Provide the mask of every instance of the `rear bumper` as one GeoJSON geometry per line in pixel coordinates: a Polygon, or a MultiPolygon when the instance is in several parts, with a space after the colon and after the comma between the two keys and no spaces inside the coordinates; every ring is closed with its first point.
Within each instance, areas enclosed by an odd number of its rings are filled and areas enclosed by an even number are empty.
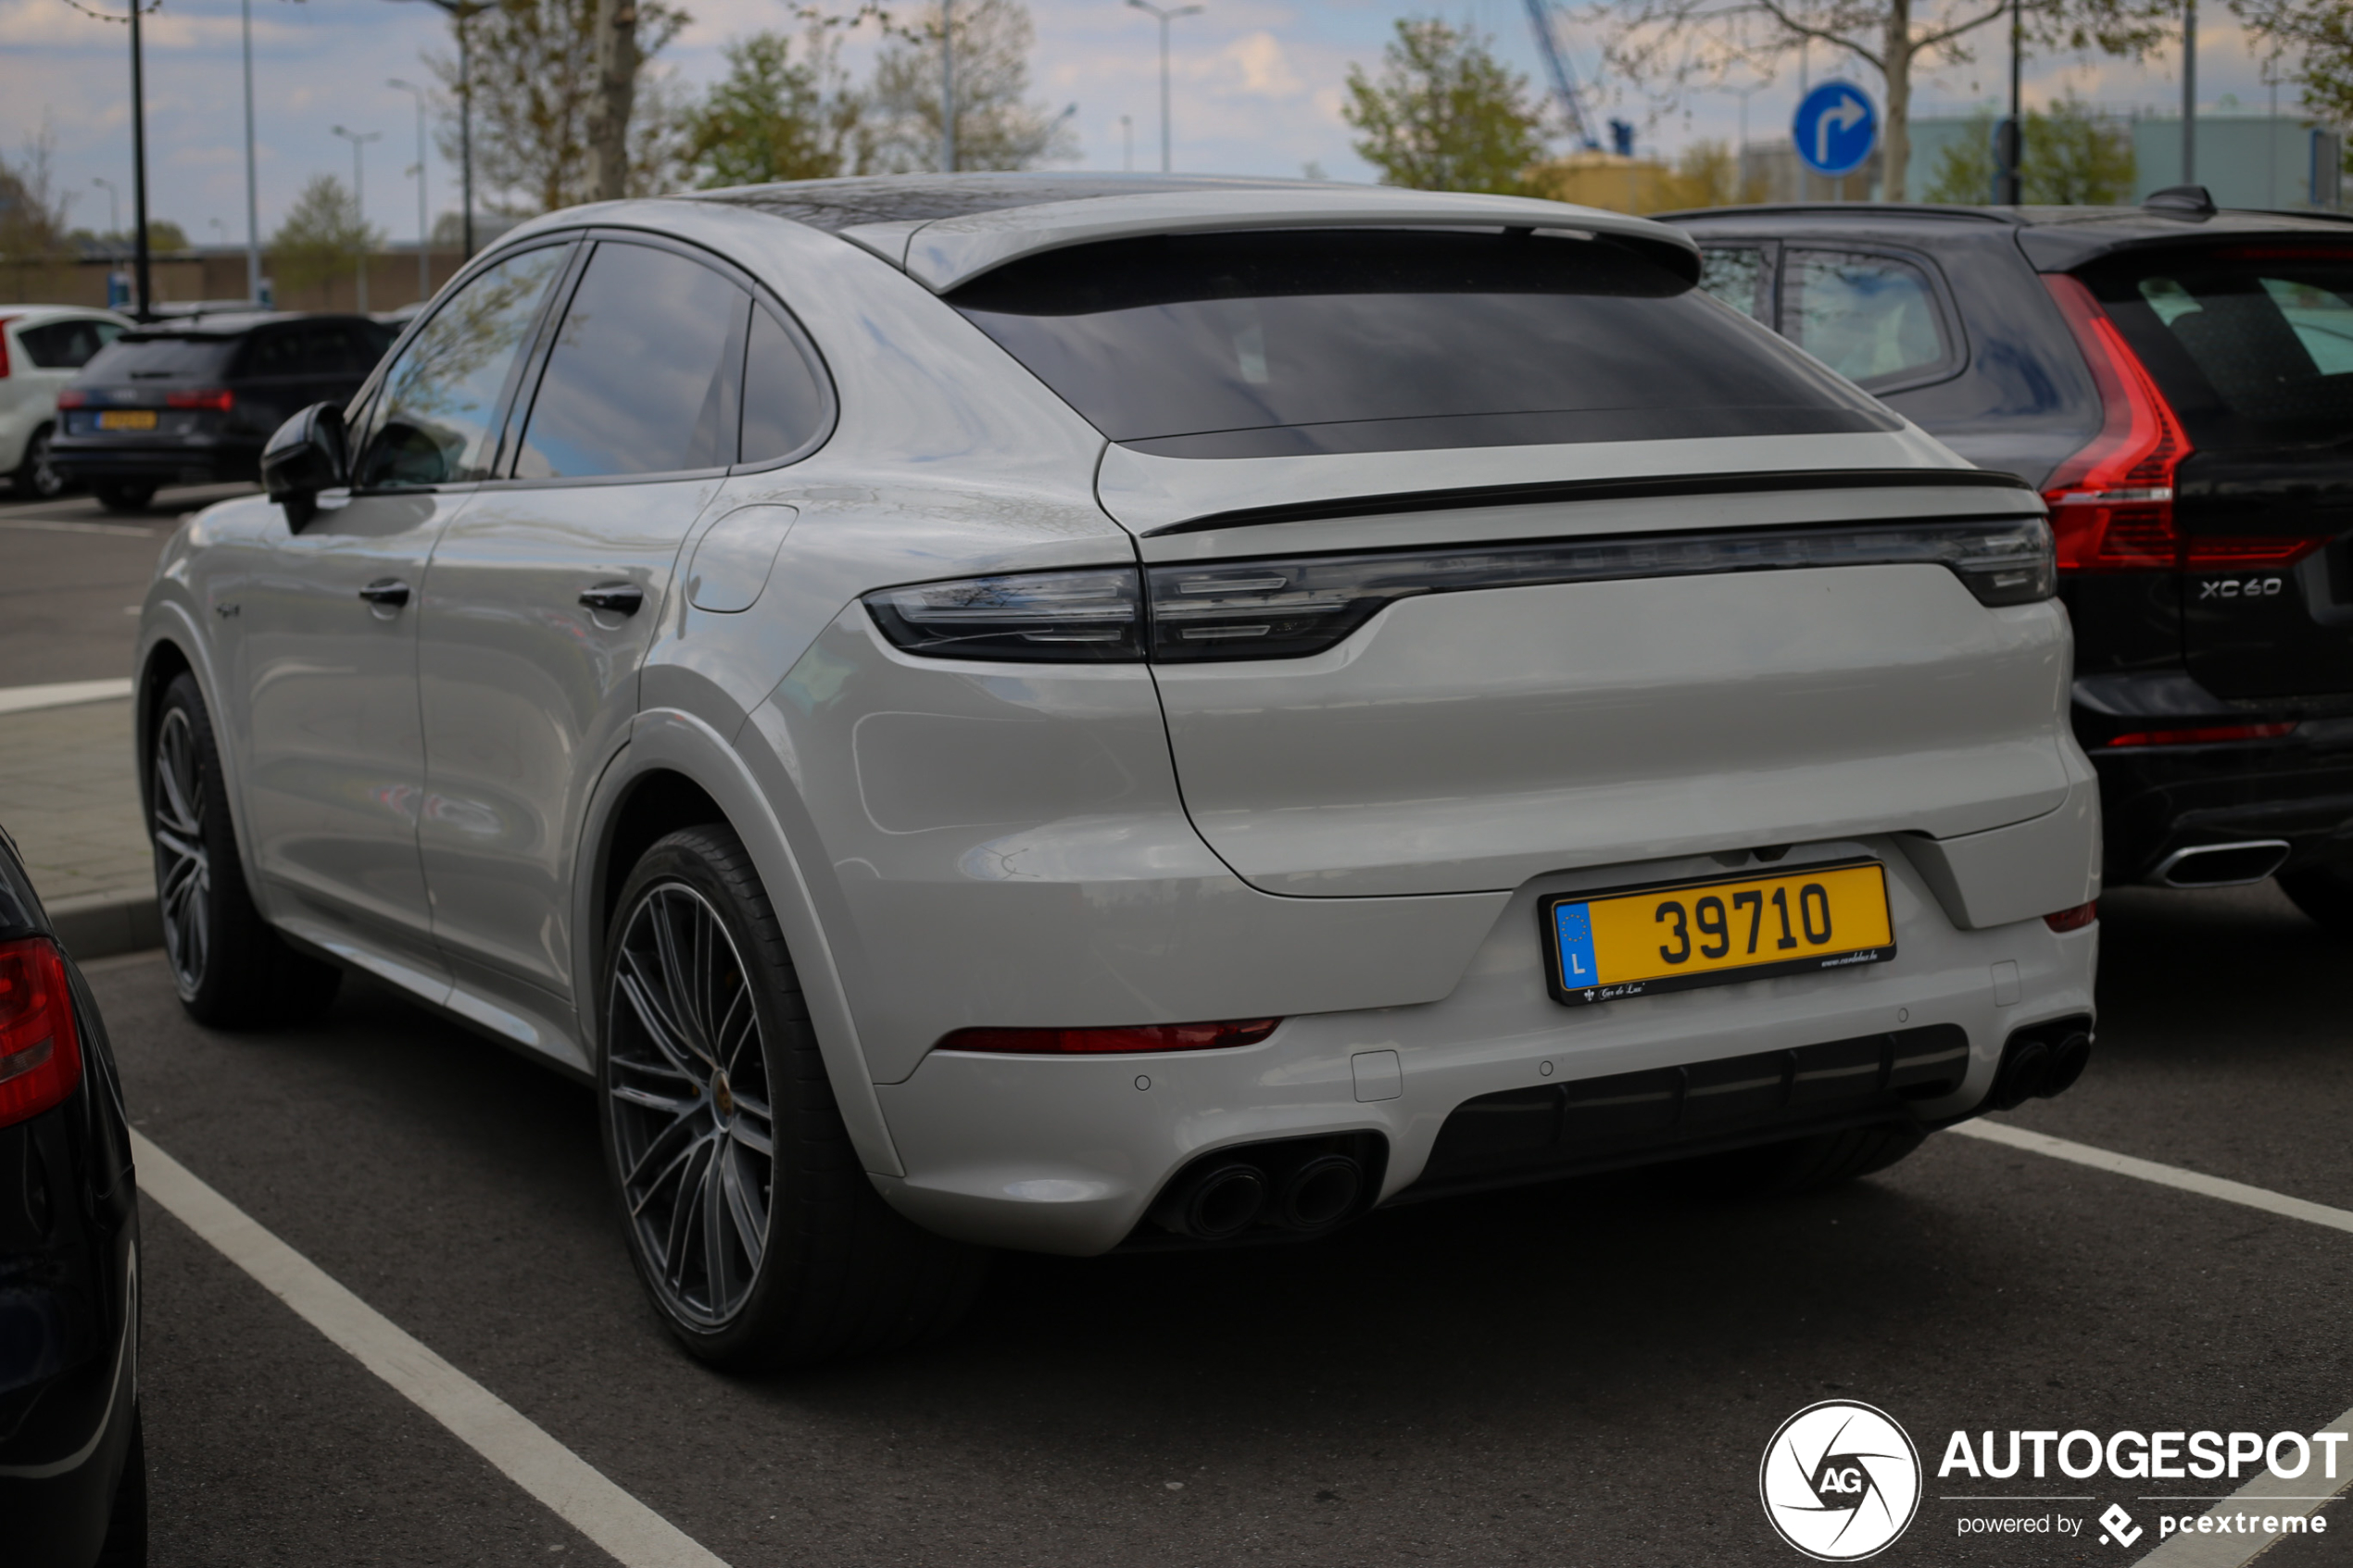
{"type": "Polygon", "coordinates": [[[2098,775],[2108,883],[2151,882],[2180,850],[2210,845],[2276,841],[2287,847],[2281,871],[2353,856],[2353,717],[2309,717],[2318,702],[2292,711],[2264,712],[2197,692],[2184,673],[2133,682],[2168,700],[2161,711],[2144,719],[2111,712],[2114,682],[2078,682],[2078,733],[2098,775]],[[2254,724],[2292,721],[2297,728],[2271,741],[2229,741],[2204,746],[2104,746],[2104,738],[2123,729],[2180,729],[2205,724],[2254,724]]]}
{"type": "MultiPolygon", "coordinates": [[[[1967,1049],[1957,1089],[1868,1110],[1872,1120],[1907,1115],[1927,1125],[1966,1116],[1986,1100],[2007,1040],[2021,1027],[2092,1013],[2097,926],[2057,935],[2038,917],[1978,931],[1957,929],[1895,841],[1816,845],[1792,854],[1790,864],[1870,852],[1886,861],[1899,950],[1894,960],[1863,968],[1757,981],[1566,1009],[1544,987],[1535,909],[1545,894],[1633,881],[1625,866],[1541,877],[1514,893],[1452,994],[1428,1004],[1293,1016],[1264,1044],[1237,1050],[1093,1058],[1001,1057],[932,1051],[905,1081],[875,1089],[907,1175],[875,1180],[892,1205],[926,1228],[982,1244],[1071,1254],[1102,1253],[1129,1238],[1169,1178],[1204,1151],[1268,1140],[1371,1133],[1387,1148],[1378,1199],[1394,1200],[1422,1183],[1447,1118],[1469,1099],[1608,1076],[1715,1062],[1938,1027],[1955,1030],[1967,1049]]],[[[1700,858],[1642,865],[1639,879],[1667,880],[1722,869],[1700,858]]]]}
{"type": "Polygon", "coordinates": [[[199,437],[136,445],[108,439],[58,436],[52,441],[52,462],[61,472],[79,481],[157,483],[230,482],[254,479],[258,473],[259,444],[199,437]]]}

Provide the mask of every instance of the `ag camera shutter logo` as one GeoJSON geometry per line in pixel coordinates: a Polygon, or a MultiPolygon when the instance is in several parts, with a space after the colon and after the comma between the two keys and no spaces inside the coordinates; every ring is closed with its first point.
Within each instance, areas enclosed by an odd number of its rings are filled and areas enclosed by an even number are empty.
{"type": "Polygon", "coordinates": [[[1809,1406],[1786,1420],[1768,1443],[1759,1471],[1760,1495],[1768,1522],[1790,1547],[1818,1562],[1847,1562],[1869,1558],[1894,1542],[1911,1523],[1920,1499],[1922,1469],[1918,1451],[1903,1427],[1882,1411],[1858,1402],[1830,1400],[1809,1406]]]}

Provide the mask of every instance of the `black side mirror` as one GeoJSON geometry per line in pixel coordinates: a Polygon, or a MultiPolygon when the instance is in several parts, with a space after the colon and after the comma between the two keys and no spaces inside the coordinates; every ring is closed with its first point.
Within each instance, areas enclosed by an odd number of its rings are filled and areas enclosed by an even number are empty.
{"type": "Polygon", "coordinates": [[[316,514],[319,493],[348,483],[349,465],[343,409],[337,403],[322,402],[302,409],[281,425],[266,445],[259,461],[261,482],[269,495],[283,507],[291,528],[298,533],[316,514]]]}

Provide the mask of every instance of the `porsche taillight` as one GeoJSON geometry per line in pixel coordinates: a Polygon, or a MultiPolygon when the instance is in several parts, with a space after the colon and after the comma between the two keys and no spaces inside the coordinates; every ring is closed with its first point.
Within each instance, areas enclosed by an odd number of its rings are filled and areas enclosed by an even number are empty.
{"type": "Polygon", "coordinates": [[[2100,433],[2056,469],[2044,487],[2055,535],[2057,569],[2063,573],[2282,567],[2292,565],[2326,543],[2326,538],[2297,535],[2183,535],[2175,521],[2175,473],[2194,449],[2180,421],[2150,375],[2088,287],[2071,275],[2048,274],[2043,280],[2081,348],[2098,391],[2104,415],[2100,433]]]}

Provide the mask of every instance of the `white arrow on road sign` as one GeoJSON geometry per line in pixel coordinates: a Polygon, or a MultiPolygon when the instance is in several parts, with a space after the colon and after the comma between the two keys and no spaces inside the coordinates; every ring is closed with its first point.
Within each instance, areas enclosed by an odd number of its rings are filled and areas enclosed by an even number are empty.
{"type": "Polygon", "coordinates": [[[1817,120],[1817,146],[1815,162],[1827,166],[1831,161],[1829,147],[1833,126],[1842,134],[1867,117],[1869,111],[1866,105],[1852,95],[1843,95],[1835,106],[1822,114],[1817,120]]]}

